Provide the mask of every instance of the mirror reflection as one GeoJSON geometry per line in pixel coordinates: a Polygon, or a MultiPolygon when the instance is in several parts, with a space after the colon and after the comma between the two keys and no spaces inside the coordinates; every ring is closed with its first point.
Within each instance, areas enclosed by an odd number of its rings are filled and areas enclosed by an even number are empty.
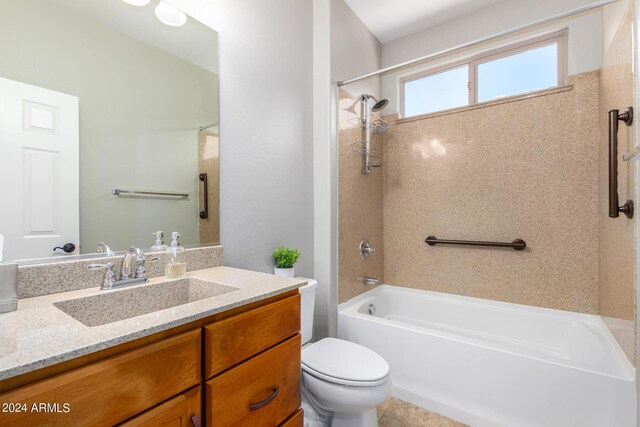
{"type": "Polygon", "coordinates": [[[0,210],[0,234],[4,236],[4,261],[11,260],[95,253],[100,241],[116,252],[132,245],[149,249],[157,239],[152,233],[163,230],[165,242],[173,231],[179,231],[183,245],[219,242],[218,199],[219,130],[218,125],[218,33],[174,9],[157,14],[153,2],[138,8],[124,1],[84,0],[0,0],[0,125],[0,191],[3,195],[3,206],[0,210]]]}

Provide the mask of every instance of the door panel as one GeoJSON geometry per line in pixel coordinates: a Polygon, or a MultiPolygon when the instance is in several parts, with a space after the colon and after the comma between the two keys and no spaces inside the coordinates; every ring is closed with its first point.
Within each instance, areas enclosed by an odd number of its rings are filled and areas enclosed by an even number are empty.
{"type": "Polygon", "coordinates": [[[4,249],[5,259],[10,260],[50,256],[54,254],[53,248],[70,242],[79,245],[79,119],[78,98],[73,96],[7,79],[0,78],[0,168],[7,179],[0,180],[0,233],[5,236],[4,249]]]}

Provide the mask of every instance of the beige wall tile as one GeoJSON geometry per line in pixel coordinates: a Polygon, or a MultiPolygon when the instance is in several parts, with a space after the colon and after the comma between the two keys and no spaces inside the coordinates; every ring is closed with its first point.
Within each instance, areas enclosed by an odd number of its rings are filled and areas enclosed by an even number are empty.
{"type": "MultiPolygon", "coordinates": [[[[599,207],[599,312],[602,316],[635,322],[635,221],[628,219],[623,215],[616,219],[608,218],[608,111],[615,108],[621,111],[634,104],[634,87],[632,62],[633,42],[632,26],[633,22],[633,9],[630,5],[608,48],[604,53],[599,85],[600,100],[599,191],[600,202],[599,207]]],[[[633,199],[635,192],[635,175],[633,162],[620,161],[618,168],[618,193],[621,205],[628,199],[633,199]]],[[[618,134],[619,146],[619,158],[634,147],[635,121],[633,126],[628,127],[621,122],[618,134]]],[[[617,330],[612,329],[612,332],[633,363],[635,356],[635,334],[623,334],[630,339],[622,339],[617,330]]]]}
{"type": "MultiPolygon", "coordinates": [[[[362,128],[356,125],[361,103],[356,103],[355,98],[342,89],[339,94],[340,100],[340,129],[338,137],[338,237],[339,301],[343,302],[369,289],[361,282],[364,275],[383,279],[383,262],[384,254],[382,228],[382,168],[373,168],[369,175],[362,174],[362,155],[357,150],[364,137],[362,128]],[[364,238],[378,250],[365,261],[361,260],[358,249],[360,243],[364,238]],[[355,113],[353,109],[355,103],[355,113]]],[[[382,135],[373,133],[372,146],[382,151],[382,135]]]]}
{"type": "MultiPolygon", "coordinates": [[[[208,201],[209,215],[207,219],[199,219],[199,242],[202,244],[220,243],[219,218],[219,137],[217,131],[207,131],[201,130],[199,133],[199,150],[198,154],[199,168],[199,173],[207,173],[208,183],[208,201]]],[[[204,195],[202,182],[199,182],[199,204],[200,210],[204,209],[204,195]]]]}
{"type": "Polygon", "coordinates": [[[593,72],[572,77],[573,90],[555,93],[482,108],[469,109],[452,114],[393,124],[384,138],[383,226],[385,283],[503,301],[596,314],[598,306],[598,199],[598,74],[593,72]],[[429,247],[423,240],[431,234],[441,238],[510,241],[521,237],[529,247],[523,251],[501,249],[442,246],[429,247]]]}

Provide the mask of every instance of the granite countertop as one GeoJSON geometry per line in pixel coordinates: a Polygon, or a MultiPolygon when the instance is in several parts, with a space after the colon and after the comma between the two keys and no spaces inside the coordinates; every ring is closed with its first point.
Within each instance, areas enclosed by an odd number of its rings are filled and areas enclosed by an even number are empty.
{"type": "MultiPolygon", "coordinates": [[[[56,302],[113,292],[124,292],[132,287],[109,291],[102,291],[97,287],[18,300],[18,311],[0,314],[0,380],[52,365],[162,331],[253,302],[296,289],[307,281],[228,267],[215,267],[186,273],[188,277],[238,289],[230,292],[193,302],[98,326],[87,326],[54,306],[56,302]]],[[[159,276],[138,287],[157,284],[170,280],[159,276]]]]}

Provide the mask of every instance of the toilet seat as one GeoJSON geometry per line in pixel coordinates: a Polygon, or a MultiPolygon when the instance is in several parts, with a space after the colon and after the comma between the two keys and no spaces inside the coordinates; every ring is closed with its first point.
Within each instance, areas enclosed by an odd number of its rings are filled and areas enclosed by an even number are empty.
{"type": "Polygon", "coordinates": [[[303,349],[301,366],[303,371],[315,377],[334,384],[359,387],[371,387],[385,383],[388,379],[389,371],[389,365],[383,358],[373,351],[363,346],[348,341],[332,338],[326,338],[303,349]]]}
{"type": "Polygon", "coordinates": [[[385,382],[389,379],[387,377],[374,381],[357,381],[334,377],[326,375],[314,370],[303,364],[302,367],[303,372],[320,379],[333,384],[340,385],[355,387],[371,387],[386,383],[385,382]]]}

